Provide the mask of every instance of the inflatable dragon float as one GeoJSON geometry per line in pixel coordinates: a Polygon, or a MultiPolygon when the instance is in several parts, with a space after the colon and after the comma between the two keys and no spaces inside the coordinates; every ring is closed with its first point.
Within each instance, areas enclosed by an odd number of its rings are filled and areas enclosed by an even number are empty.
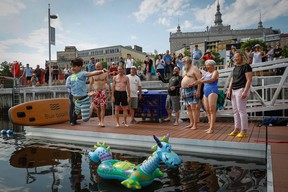
{"type": "Polygon", "coordinates": [[[163,174],[158,167],[161,161],[165,163],[168,167],[175,168],[181,164],[181,160],[176,153],[172,151],[172,147],[169,143],[169,134],[168,134],[159,140],[154,134],[153,137],[156,142],[156,145],[152,147],[153,154],[150,156],[140,164],[136,165],[127,161],[114,160],[110,151],[110,146],[108,146],[104,143],[98,143],[94,147],[94,152],[89,152],[88,156],[90,160],[96,163],[100,163],[97,169],[97,172],[100,177],[106,179],[116,179],[122,181],[121,184],[128,188],[133,189],[140,189],[145,186],[149,185],[153,182],[155,178],[162,178],[163,174]]]}

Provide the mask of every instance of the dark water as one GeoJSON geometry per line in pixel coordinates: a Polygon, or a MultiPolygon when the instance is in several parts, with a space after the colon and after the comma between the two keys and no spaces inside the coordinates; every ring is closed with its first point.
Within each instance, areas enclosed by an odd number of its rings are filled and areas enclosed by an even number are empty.
{"type": "MultiPolygon", "coordinates": [[[[87,153],[93,149],[93,146],[82,146],[65,143],[54,143],[49,141],[26,138],[22,127],[14,127],[2,116],[0,129],[15,128],[15,133],[12,137],[0,136],[0,191],[18,192],[19,191],[43,192],[48,191],[86,191],[119,192],[132,191],[122,186],[119,181],[107,180],[101,179],[97,174],[97,163],[91,163],[87,157],[87,153]]],[[[257,159],[243,160],[222,157],[222,159],[207,155],[201,157],[196,154],[179,154],[183,162],[179,168],[173,169],[169,168],[163,164],[160,165],[160,170],[164,173],[164,177],[160,180],[156,180],[150,185],[138,191],[153,192],[183,191],[188,192],[199,191],[203,192],[208,191],[226,191],[236,192],[245,191],[266,191],[266,170],[265,161],[257,159]]],[[[140,163],[148,157],[151,153],[121,149],[111,146],[111,150],[115,159],[126,160],[136,164],[140,163]]]]}

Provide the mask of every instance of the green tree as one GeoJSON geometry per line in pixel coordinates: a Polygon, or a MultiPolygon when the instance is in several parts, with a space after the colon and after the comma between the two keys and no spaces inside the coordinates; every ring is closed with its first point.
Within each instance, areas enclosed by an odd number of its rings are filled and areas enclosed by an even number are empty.
{"type": "Polygon", "coordinates": [[[212,51],[212,54],[214,58],[214,62],[215,61],[217,65],[223,65],[224,61],[224,57],[223,59],[220,54],[218,52],[214,51],[212,51]]]}
{"type": "MultiPolygon", "coordinates": [[[[220,54],[217,52],[213,50],[212,51],[212,55],[214,59],[213,59],[216,63],[218,65],[223,65],[224,61],[224,57],[223,59],[220,54]]],[[[205,65],[205,61],[203,58],[201,61],[201,66],[204,66],[205,65]]]]}
{"type": "Polygon", "coordinates": [[[253,40],[248,40],[241,44],[241,49],[244,50],[247,46],[251,51],[257,43],[258,44],[262,47],[262,50],[266,50],[266,47],[267,49],[265,42],[263,40],[255,39],[251,39],[253,40]]]}
{"type": "Polygon", "coordinates": [[[11,73],[10,69],[12,65],[13,64],[6,62],[8,61],[5,61],[1,63],[0,68],[0,76],[5,76],[12,77],[12,73],[11,73]]]}
{"type": "Polygon", "coordinates": [[[288,58],[288,46],[284,46],[283,49],[282,56],[286,58],[288,58]]]}
{"type": "Polygon", "coordinates": [[[190,57],[191,55],[191,53],[187,50],[185,50],[184,53],[184,58],[186,56],[190,57]]]}
{"type": "Polygon", "coordinates": [[[138,69],[138,66],[142,66],[143,62],[141,59],[136,59],[134,63],[134,64],[138,69]]]}
{"type": "Polygon", "coordinates": [[[103,61],[101,62],[103,70],[104,68],[107,69],[108,69],[108,66],[106,61],[103,61]]]}

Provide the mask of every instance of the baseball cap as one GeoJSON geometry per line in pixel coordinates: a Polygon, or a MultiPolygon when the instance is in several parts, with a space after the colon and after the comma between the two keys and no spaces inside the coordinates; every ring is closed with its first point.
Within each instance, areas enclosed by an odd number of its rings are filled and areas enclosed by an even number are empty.
{"type": "Polygon", "coordinates": [[[136,66],[132,66],[131,69],[137,69],[136,66]]]}

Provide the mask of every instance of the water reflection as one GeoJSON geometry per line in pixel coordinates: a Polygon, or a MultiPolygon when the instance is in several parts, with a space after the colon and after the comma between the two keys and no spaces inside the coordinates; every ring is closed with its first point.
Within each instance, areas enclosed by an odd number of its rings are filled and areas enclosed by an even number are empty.
{"type": "MultiPolygon", "coordinates": [[[[19,149],[12,153],[10,160],[10,165],[16,168],[26,169],[26,175],[21,174],[19,177],[26,177],[26,185],[25,187],[33,191],[34,187],[39,185],[46,186],[46,191],[109,191],[114,192],[121,191],[131,191],[120,184],[120,182],[115,180],[104,180],[97,175],[97,168],[99,164],[90,162],[87,156],[88,148],[83,147],[79,148],[74,148],[49,144],[42,144],[34,143],[19,149]],[[40,182],[34,186],[34,183],[40,182]],[[49,178],[52,178],[51,182],[49,178]]],[[[163,164],[158,168],[165,173],[161,180],[156,180],[149,186],[145,187],[139,191],[147,192],[156,191],[183,191],[187,192],[200,191],[220,191],[266,191],[266,173],[265,169],[244,169],[239,166],[212,165],[207,163],[203,163],[191,161],[186,161],[178,168],[172,169],[163,164]]],[[[132,163],[137,164],[141,163],[148,155],[144,152],[140,156],[135,154],[135,152],[124,151],[113,153],[113,158],[125,161],[126,160],[132,163]]],[[[15,184],[20,186],[20,183],[15,184]]]]}

